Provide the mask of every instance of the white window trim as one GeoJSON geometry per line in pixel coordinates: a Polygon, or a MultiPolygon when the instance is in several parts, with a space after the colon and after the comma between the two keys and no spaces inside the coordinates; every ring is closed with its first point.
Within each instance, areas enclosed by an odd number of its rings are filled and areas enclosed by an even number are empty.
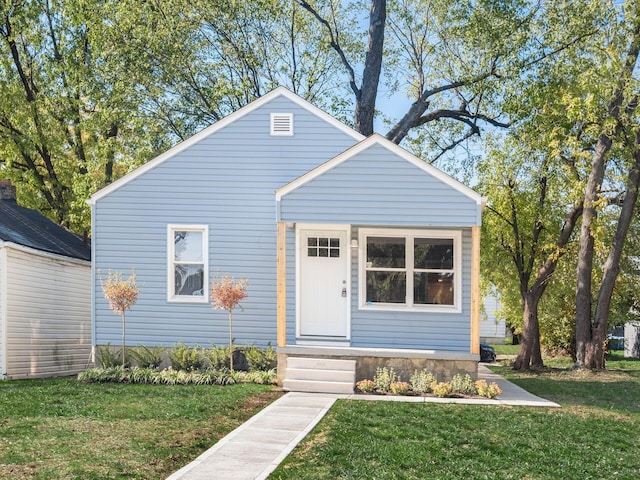
{"type": "Polygon", "coordinates": [[[208,254],[209,240],[208,225],[184,224],[168,224],[167,229],[167,301],[174,303],[209,303],[209,259],[208,254]],[[203,259],[203,291],[204,295],[202,297],[182,295],[175,295],[173,290],[175,285],[174,252],[175,245],[174,240],[174,231],[197,231],[203,233],[202,257],[203,259]]]}
{"type": "Polygon", "coordinates": [[[294,127],[293,122],[293,113],[275,113],[271,113],[270,118],[270,136],[293,136],[294,132],[293,131],[294,127]],[[274,129],[275,121],[276,117],[288,118],[289,124],[289,130],[278,130],[274,129]]]}
{"type": "MultiPolygon", "coordinates": [[[[412,311],[454,313],[462,313],[462,232],[458,230],[424,230],[381,228],[361,228],[359,232],[359,310],[395,311],[412,311]],[[367,237],[377,237],[427,238],[452,239],[454,248],[454,305],[447,305],[381,304],[366,304],[366,261],[367,237]]],[[[407,275],[407,292],[413,292],[413,275],[407,275]]],[[[407,269],[412,272],[413,267],[407,269]]]]}

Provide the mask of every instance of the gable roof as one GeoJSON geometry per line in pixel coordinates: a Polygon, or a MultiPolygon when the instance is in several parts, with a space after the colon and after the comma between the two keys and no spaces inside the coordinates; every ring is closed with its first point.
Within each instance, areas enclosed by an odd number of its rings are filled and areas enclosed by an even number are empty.
{"type": "Polygon", "coordinates": [[[45,217],[37,211],[19,206],[14,200],[0,199],[0,240],[36,249],[42,251],[85,260],[90,260],[90,247],[78,236],[66,230],[45,217]]]}
{"type": "Polygon", "coordinates": [[[365,150],[375,145],[378,145],[388,150],[393,154],[403,159],[474,201],[478,206],[484,206],[486,200],[479,194],[473,190],[447,174],[412,154],[406,150],[378,134],[373,134],[347,150],[294,180],[276,191],[276,201],[278,202],[287,194],[297,189],[335,167],[365,150]]]}
{"type": "Polygon", "coordinates": [[[92,204],[115,190],[193,145],[212,134],[279,97],[284,97],[350,136],[356,141],[360,141],[365,138],[364,136],[284,87],[277,88],[250,103],[180,143],[97,192],[92,195],[88,203],[92,204]]]}

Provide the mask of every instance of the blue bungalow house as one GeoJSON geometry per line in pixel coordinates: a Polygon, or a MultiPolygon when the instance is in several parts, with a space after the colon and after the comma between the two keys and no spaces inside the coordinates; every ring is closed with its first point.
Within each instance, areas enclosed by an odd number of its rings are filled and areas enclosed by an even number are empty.
{"type": "Polygon", "coordinates": [[[217,272],[249,280],[248,297],[234,317],[234,335],[236,344],[278,345],[278,378],[287,390],[352,391],[354,379],[371,378],[377,366],[391,366],[407,380],[413,370],[426,367],[447,379],[457,372],[476,373],[479,356],[480,295],[479,290],[479,233],[483,200],[479,194],[377,134],[366,138],[284,88],[278,88],[185,141],[91,196],[93,226],[93,345],[119,344],[121,324],[101,295],[99,272],[135,270],[142,294],[127,316],[128,345],[224,344],[228,336],[227,316],[210,308],[209,281],[217,272]]]}

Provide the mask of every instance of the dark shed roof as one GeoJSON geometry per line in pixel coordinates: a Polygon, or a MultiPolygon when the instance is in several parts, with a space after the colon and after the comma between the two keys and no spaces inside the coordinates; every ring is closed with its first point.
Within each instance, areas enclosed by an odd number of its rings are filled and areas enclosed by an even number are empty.
{"type": "MultiPolygon", "coordinates": [[[[37,211],[19,206],[11,195],[0,195],[0,240],[11,242],[43,251],[85,260],[90,260],[90,248],[88,243],[78,236],[66,230],[45,217],[37,211]]],[[[7,188],[6,182],[2,187],[7,188]]]]}

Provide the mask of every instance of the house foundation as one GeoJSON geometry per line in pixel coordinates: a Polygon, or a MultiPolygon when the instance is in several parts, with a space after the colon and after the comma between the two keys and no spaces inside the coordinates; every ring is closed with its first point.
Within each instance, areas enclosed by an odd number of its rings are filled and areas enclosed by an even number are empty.
{"type": "Polygon", "coordinates": [[[393,368],[396,373],[400,375],[401,380],[408,382],[415,371],[425,369],[434,374],[438,381],[450,381],[455,374],[469,374],[476,380],[479,355],[466,353],[428,350],[415,350],[376,348],[339,347],[311,346],[284,346],[277,349],[278,363],[277,369],[278,383],[281,387],[286,377],[288,359],[293,357],[298,358],[348,360],[355,360],[355,382],[365,379],[373,379],[376,373],[376,369],[382,367],[393,368]]]}

